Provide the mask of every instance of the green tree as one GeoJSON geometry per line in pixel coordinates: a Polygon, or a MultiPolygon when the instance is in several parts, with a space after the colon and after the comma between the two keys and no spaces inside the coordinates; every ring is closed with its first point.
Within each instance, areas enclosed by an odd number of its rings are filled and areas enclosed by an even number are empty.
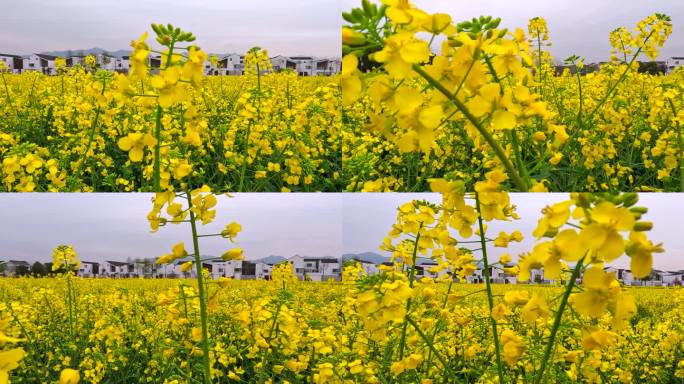
{"type": "Polygon", "coordinates": [[[24,265],[20,265],[16,267],[15,271],[15,275],[18,276],[24,276],[29,274],[30,272],[29,267],[24,265]]]}
{"type": "Polygon", "coordinates": [[[32,266],[31,269],[31,273],[38,276],[44,276],[46,273],[46,269],[44,265],[40,262],[36,261],[32,266]]]}

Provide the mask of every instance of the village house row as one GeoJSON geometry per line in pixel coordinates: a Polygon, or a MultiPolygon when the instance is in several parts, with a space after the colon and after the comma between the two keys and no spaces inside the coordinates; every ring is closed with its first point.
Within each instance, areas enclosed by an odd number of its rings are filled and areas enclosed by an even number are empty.
{"type": "MultiPolygon", "coordinates": [[[[381,265],[392,265],[391,262],[374,263],[366,260],[352,258],[346,260],[330,257],[308,257],[296,255],[288,259],[281,258],[277,261],[217,260],[207,261],[202,264],[214,280],[225,277],[241,280],[270,280],[273,267],[278,263],[287,262],[291,264],[295,273],[300,280],[318,281],[341,280],[341,273],[344,262],[358,262],[367,275],[379,274],[381,265]]],[[[170,264],[158,265],[152,260],[129,262],[114,261],[94,262],[83,261],[76,275],[88,278],[98,277],[109,278],[195,278],[196,269],[192,268],[185,273],[180,266],[187,261],[195,261],[190,258],[183,258],[170,264]]],[[[622,284],[632,286],[677,286],[684,285],[684,270],[672,271],[653,270],[647,279],[636,279],[629,269],[605,267],[606,272],[615,272],[617,278],[622,284]]],[[[30,273],[31,264],[25,261],[10,260],[6,262],[0,261],[3,276],[11,276],[30,273]]],[[[435,278],[445,275],[447,271],[436,273],[431,270],[438,265],[433,260],[423,259],[416,267],[416,275],[418,279],[425,277],[435,278]]],[[[498,284],[518,284],[517,277],[507,274],[500,269],[490,267],[491,282],[498,284]]],[[[529,283],[538,284],[551,284],[555,282],[543,279],[543,268],[532,270],[529,283]]],[[[467,279],[467,283],[484,284],[483,269],[481,263],[479,268],[467,279]]]]}
{"type": "MultiPolygon", "coordinates": [[[[341,68],[341,60],[336,58],[321,58],[309,56],[287,56],[279,55],[270,58],[275,73],[289,69],[301,76],[330,76],[339,72],[341,68]]],[[[58,56],[42,54],[33,54],[24,56],[0,53],[0,61],[4,61],[9,72],[17,74],[31,71],[35,71],[50,75],[58,73],[55,63],[58,56]]],[[[216,67],[208,60],[204,62],[205,75],[242,75],[244,70],[244,55],[233,53],[219,58],[216,67]]],[[[130,69],[130,60],[129,56],[116,57],[103,54],[94,55],[99,69],[127,74],[130,69]]],[[[65,58],[67,67],[72,67],[77,65],[84,66],[86,55],[72,55],[65,58]]],[[[161,64],[161,56],[157,54],[149,56],[149,65],[152,70],[158,69],[161,64]]]]}

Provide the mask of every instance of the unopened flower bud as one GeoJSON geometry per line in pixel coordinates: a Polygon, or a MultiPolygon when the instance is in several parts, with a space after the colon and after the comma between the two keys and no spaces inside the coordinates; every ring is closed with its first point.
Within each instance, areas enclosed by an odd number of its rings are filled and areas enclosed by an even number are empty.
{"type": "Polygon", "coordinates": [[[627,193],[623,195],[622,196],[623,206],[628,207],[630,207],[637,203],[639,198],[637,193],[627,193]]]}
{"type": "Polygon", "coordinates": [[[636,222],[633,229],[635,231],[648,231],[652,229],[653,228],[653,224],[652,222],[640,221],[638,222],[636,222]]]}

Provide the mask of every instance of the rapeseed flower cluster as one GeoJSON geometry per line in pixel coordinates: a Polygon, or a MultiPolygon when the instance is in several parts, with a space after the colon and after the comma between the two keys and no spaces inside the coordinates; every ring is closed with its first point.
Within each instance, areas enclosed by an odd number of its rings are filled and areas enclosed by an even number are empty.
{"type": "Polygon", "coordinates": [[[291,71],[274,74],[266,50],[259,49],[247,54],[248,63],[243,76],[204,76],[205,53],[193,43],[194,35],[172,26],[154,24],[155,45],[147,32],[131,43],[131,71],[127,74],[110,74],[89,65],[64,67],[56,77],[30,71],[17,75],[0,72],[0,190],[9,191],[159,191],[208,185],[217,190],[246,191],[325,191],[342,189],[340,154],[340,88],[335,78],[299,76],[291,71]],[[257,63],[260,68],[259,77],[250,72],[257,63]]]}
{"type": "Polygon", "coordinates": [[[581,57],[574,55],[565,60],[567,71],[557,71],[547,47],[551,45],[550,30],[542,17],[532,18],[526,29],[499,29],[500,19],[487,16],[457,23],[448,14],[424,12],[408,1],[383,1],[381,7],[367,0],[349,13],[344,13],[342,79],[344,112],[343,137],[343,167],[348,191],[427,191],[430,179],[464,180],[469,190],[489,172],[499,170],[507,175],[506,188],[521,191],[591,191],[684,190],[684,170],[680,136],[682,107],[681,98],[683,79],[681,70],[666,76],[644,73],[635,62],[644,55],[653,61],[673,30],[667,15],[655,14],[640,21],[633,32],[621,27],[609,35],[615,58],[595,72],[585,67],[581,57]]]}

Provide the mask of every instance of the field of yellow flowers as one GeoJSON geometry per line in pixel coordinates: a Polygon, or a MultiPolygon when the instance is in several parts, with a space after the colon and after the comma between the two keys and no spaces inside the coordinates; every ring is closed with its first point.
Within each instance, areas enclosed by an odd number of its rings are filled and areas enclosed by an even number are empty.
{"type": "Polygon", "coordinates": [[[611,60],[601,65],[599,70],[586,68],[583,58],[577,55],[554,59],[545,48],[551,44],[549,28],[543,18],[533,18],[525,29],[508,30],[499,28],[501,18],[483,17],[457,23],[449,14],[424,12],[407,1],[383,1],[383,6],[364,0],[362,6],[342,15],[346,24],[343,28],[343,166],[348,191],[427,191],[430,179],[464,180],[470,187],[487,172],[499,169],[508,176],[507,187],[519,191],[631,191],[646,190],[684,191],[684,97],[684,72],[681,68],[666,75],[643,73],[639,69],[639,60],[654,60],[673,29],[670,18],[662,14],[653,14],[640,21],[633,30],[621,26],[610,33],[611,60]],[[559,62],[565,63],[563,71],[554,66],[559,62]]]}
{"type": "Polygon", "coordinates": [[[158,41],[165,42],[162,52],[147,45],[147,33],[133,43],[132,68],[130,75],[114,74],[91,67],[66,68],[63,60],[57,62],[59,75],[49,76],[33,72],[16,75],[0,72],[0,191],[160,191],[186,183],[192,186],[208,185],[219,191],[321,191],[340,190],[341,159],[340,154],[340,89],[337,77],[303,78],[292,72],[271,73],[267,51],[256,48],[247,53],[244,76],[203,76],[206,54],[194,45],[180,46],[195,40],[189,32],[174,33],[176,29],[162,30],[155,25],[158,41]],[[147,57],[152,53],[161,54],[161,68],[150,68],[147,57]]]}
{"type": "MultiPolygon", "coordinates": [[[[245,382],[418,383],[460,382],[496,382],[495,358],[483,286],[424,282],[417,283],[412,317],[418,326],[407,329],[403,352],[399,352],[400,328],[391,329],[381,337],[366,332],[355,285],[347,283],[283,283],[272,281],[231,281],[215,283],[210,313],[211,361],[215,383],[245,382]],[[435,351],[428,348],[420,333],[432,341],[435,351]]],[[[0,345],[13,336],[23,349],[23,359],[16,366],[0,362],[0,381],[10,368],[11,383],[55,382],[66,368],[77,370],[83,383],[189,383],[200,374],[197,291],[191,282],[174,280],[119,280],[77,279],[74,285],[74,319],[70,328],[65,298],[67,291],[62,279],[54,278],[0,279],[0,345]]],[[[637,315],[620,332],[604,331],[610,324],[605,318],[586,325],[576,314],[562,324],[558,347],[550,364],[547,382],[640,383],[676,383],[684,380],[684,352],[682,348],[684,293],[681,288],[632,288],[628,291],[636,297],[637,315]],[[580,330],[584,325],[596,329],[591,334],[580,330]]],[[[543,353],[543,339],[549,331],[547,324],[523,321],[530,308],[524,304],[537,293],[552,298],[563,293],[559,287],[511,286],[493,285],[494,295],[504,295],[515,315],[501,337],[505,360],[504,375],[507,382],[530,382],[543,353]]],[[[5,359],[8,352],[0,352],[0,360],[5,359]]]]}
{"type": "MultiPolygon", "coordinates": [[[[392,254],[391,264],[379,266],[379,273],[369,273],[356,261],[344,264],[341,282],[314,283],[298,280],[290,263],[275,264],[270,281],[238,281],[223,277],[213,279],[203,267],[199,240],[207,236],[220,236],[234,243],[243,226],[232,221],[218,234],[203,234],[199,228],[215,219],[217,199],[206,189],[180,193],[157,193],[148,219],[154,232],[166,223],[189,224],[193,239],[191,247],[179,242],[156,260],[163,265],[192,255],[181,268],[197,271],[196,279],[118,280],[75,278],[80,262],[74,246],[60,245],[53,250],[53,277],[0,279],[0,383],[14,382],[107,383],[425,383],[678,383],[684,381],[684,290],[680,288],[623,287],[615,274],[603,266],[626,255],[635,279],[649,278],[655,254],[665,251],[662,244],[653,244],[647,234],[655,224],[644,220],[648,209],[638,205],[638,194],[571,194],[570,198],[545,207],[532,234],[537,240],[531,251],[519,254],[515,264],[507,252],[492,260],[492,250],[523,240],[521,232],[487,234],[487,223],[519,218],[507,192],[464,193],[456,184],[433,182],[433,188],[442,190],[441,204],[412,199],[398,208],[397,217],[380,248],[392,254]],[[490,274],[497,269],[525,284],[539,268],[552,285],[496,285],[490,274]],[[430,268],[431,276],[418,275],[418,257],[430,257],[436,265],[430,268]],[[478,269],[482,271],[485,284],[463,284],[478,269]],[[168,216],[161,212],[168,205],[168,216]]],[[[232,248],[220,257],[224,260],[242,259],[242,249],[232,248]]]]}

